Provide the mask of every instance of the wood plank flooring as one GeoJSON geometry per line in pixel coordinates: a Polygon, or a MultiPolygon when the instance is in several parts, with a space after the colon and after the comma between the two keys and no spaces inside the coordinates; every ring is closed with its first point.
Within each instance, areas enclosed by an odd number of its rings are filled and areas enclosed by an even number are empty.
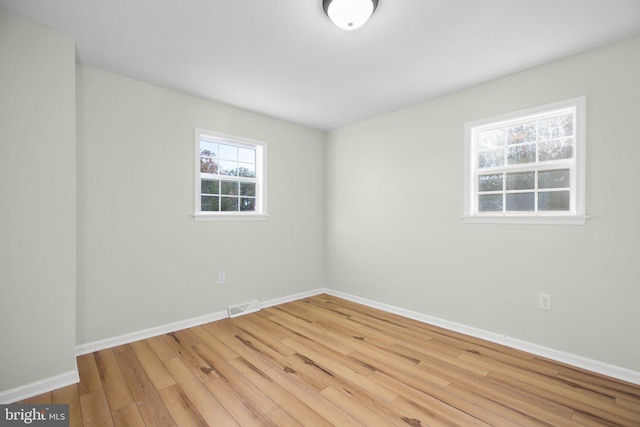
{"type": "Polygon", "coordinates": [[[79,357],[80,383],[20,403],[69,403],[72,426],[400,426],[640,426],[640,387],[560,364],[528,354],[326,295],[319,295],[232,319],[227,319],[79,357]]]}

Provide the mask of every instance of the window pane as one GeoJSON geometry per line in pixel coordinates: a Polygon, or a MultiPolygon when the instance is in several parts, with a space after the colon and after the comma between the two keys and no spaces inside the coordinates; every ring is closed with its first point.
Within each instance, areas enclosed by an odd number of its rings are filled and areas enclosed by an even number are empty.
{"type": "Polygon", "coordinates": [[[570,187],[570,169],[563,169],[561,170],[556,170],[540,171],[538,179],[538,188],[542,189],[551,188],[566,188],[570,187]]]}
{"type": "Polygon", "coordinates": [[[482,212],[503,211],[503,198],[501,194],[493,194],[489,195],[479,195],[479,211],[482,212]]]}
{"type": "Polygon", "coordinates": [[[478,148],[479,149],[496,148],[505,145],[506,141],[506,129],[500,129],[479,133],[478,148]]]}
{"type": "Polygon", "coordinates": [[[239,163],[238,174],[238,176],[247,177],[256,177],[256,169],[254,164],[243,163],[239,163]]]}
{"type": "Polygon", "coordinates": [[[237,176],[237,171],[238,173],[237,166],[237,162],[224,160],[221,160],[220,163],[219,173],[222,175],[237,176]]]}
{"type": "Polygon", "coordinates": [[[538,122],[538,140],[564,137],[573,135],[573,114],[563,116],[538,122]]]}
{"type": "Polygon", "coordinates": [[[201,140],[200,143],[200,156],[203,157],[218,157],[218,144],[213,142],[201,140]]]}
{"type": "Polygon", "coordinates": [[[218,165],[217,160],[207,157],[201,157],[200,160],[200,169],[201,173],[217,174],[218,172],[218,165]]]}
{"type": "Polygon", "coordinates": [[[502,148],[497,150],[493,150],[483,151],[478,153],[478,168],[486,168],[491,167],[500,166],[504,165],[504,151],[502,148]]]}
{"type": "Polygon", "coordinates": [[[245,196],[255,196],[256,183],[240,183],[240,195],[245,196]]]}
{"type": "Polygon", "coordinates": [[[206,196],[201,196],[201,211],[219,211],[220,198],[218,197],[206,196]]]}
{"type": "Polygon", "coordinates": [[[239,148],[238,157],[239,162],[251,163],[255,164],[256,160],[256,156],[255,154],[256,150],[252,149],[243,148],[239,148]]]}
{"type": "Polygon", "coordinates": [[[236,197],[221,197],[221,210],[224,211],[238,211],[238,198],[236,197]]]}
{"type": "Polygon", "coordinates": [[[507,211],[534,211],[535,201],[535,195],[532,191],[531,193],[522,193],[508,194],[506,195],[507,211]]]}
{"type": "Polygon", "coordinates": [[[229,181],[222,181],[221,186],[221,194],[224,195],[238,195],[239,182],[229,181]]]}
{"type": "Polygon", "coordinates": [[[509,148],[507,156],[508,158],[508,164],[520,164],[531,163],[536,161],[536,151],[535,144],[527,144],[525,145],[517,146],[509,148]]]}
{"type": "Polygon", "coordinates": [[[478,190],[481,192],[486,191],[503,191],[503,175],[501,172],[500,174],[480,175],[479,178],[479,186],[478,190]]]}
{"type": "Polygon", "coordinates": [[[240,201],[240,210],[243,211],[255,211],[255,198],[241,198],[240,201]]]}
{"type": "Polygon", "coordinates": [[[508,133],[508,144],[514,144],[535,141],[536,139],[536,128],[535,123],[524,124],[516,126],[509,128],[508,133]]]}
{"type": "Polygon", "coordinates": [[[538,211],[570,211],[570,191],[554,191],[552,192],[540,192],[538,196],[538,211]]]}
{"type": "Polygon", "coordinates": [[[234,146],[224,144],[220,144],[220,151],[219,155],[221,159],[228,160],[237,161],[238,159],[238,148],[234,146]]]}
{"type": "Polygon", "coordinates": [[[563,138],[556,140],[541,142],[539,145],[539,160],[542,161],[562,159],[568,159],[573,157],[573,138],[563,138]]]}
{"type": "Polygon", "coordinates": [[[523,172],[521,173],[510,173],[506,175],[506,190],[517,190],[534,189],[535,185],[535,172],[523,172]]]}
{"type": "Polygon", "coordinates": [[[201,182],[201,193],[206,194],[219,194],[219,181],[217,180],[206,180],[202,179],[201,182]]]}

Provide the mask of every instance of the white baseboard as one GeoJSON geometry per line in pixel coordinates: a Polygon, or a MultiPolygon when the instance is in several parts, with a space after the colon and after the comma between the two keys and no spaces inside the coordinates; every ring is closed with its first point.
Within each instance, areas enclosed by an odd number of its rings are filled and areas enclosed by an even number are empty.
{"type": "Polygon", "coordinates": [[[10,404],[60,388],[75,384],[79,382],[79,378],[78,369],[70,371],[12,389],[0,392],[0,404],[10,404]]]}
{"type": "MultiPolygon", "coordinates": [[[[78,356],[126,344],[137,341],[196,326],[223,319],[228,317],[228,312],[225,310],[219,312],[155,327],[136,332],[126,334],[76,346],[76,355],[78,356]]],[[[325,288],[320,288],[313,290],[299,293],[284,297],[268,300],[260,303],[259,306],[263,308],[269,307],[320,294],[325,292],[325,288]]]]}
{"type": "Polygon", "coordinates": [[[218,312],[155,327],[136,332],[126,334],[76,346],[76,355],[78,356],[110,348],[153,337],[197,326],[211,322],[223,319],[228,317],[228,312],[226,310],[218,312]]]}
{"type": "Polygon", "coordinates": [[[265,308],[305,298],[329,292],[326,288],[318,288],[318,289],[307,291],[280,298],[273,299],[262,302],[260,305],[261,308],[265,308]]]}
{"type": "Polygon", "coordinates": [[[367,306],[453,331],[530,353],[539,356],[576,367],[635,384],[640,385],[640,372],[602,362],[524,341],[507,336],[445,320],[432,316],[393,306],[331,289],[324,289],[325,293],[367,306]]]}

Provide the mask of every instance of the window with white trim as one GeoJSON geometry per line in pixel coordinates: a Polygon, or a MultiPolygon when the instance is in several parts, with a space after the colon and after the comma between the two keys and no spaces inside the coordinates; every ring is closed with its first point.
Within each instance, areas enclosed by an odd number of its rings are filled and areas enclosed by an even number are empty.
{"type": "Polygon", "coordinates": [[[586,101],[585,96],[467,123],[465,128],[465,222],[473,222],[585,224],[585,131],[586,101]]]}
{"type": "Polygon", "coordinates": [[[265,163],[266,153],[266,143],[245,138],[221,134],[196,128],[196,166],[195,189],[195,212],[193,217],[197,220],[262,219],[266,218],[265,163]]]}

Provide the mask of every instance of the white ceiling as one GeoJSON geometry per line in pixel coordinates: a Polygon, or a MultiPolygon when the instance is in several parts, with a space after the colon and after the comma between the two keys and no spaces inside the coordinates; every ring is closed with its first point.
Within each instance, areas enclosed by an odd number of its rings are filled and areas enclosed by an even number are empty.
{"type": "Polygon", "coordinates": [[[580,52],[640,34],[640,0],[381,0],[371,20],[361,29],[352,33],[343,32],[333,25],[323,13],[321,0],[0,0],[0,8],[68,34],[76,40],[78,62],[135,79],[323,130],[333,129],[580,52]]]}

